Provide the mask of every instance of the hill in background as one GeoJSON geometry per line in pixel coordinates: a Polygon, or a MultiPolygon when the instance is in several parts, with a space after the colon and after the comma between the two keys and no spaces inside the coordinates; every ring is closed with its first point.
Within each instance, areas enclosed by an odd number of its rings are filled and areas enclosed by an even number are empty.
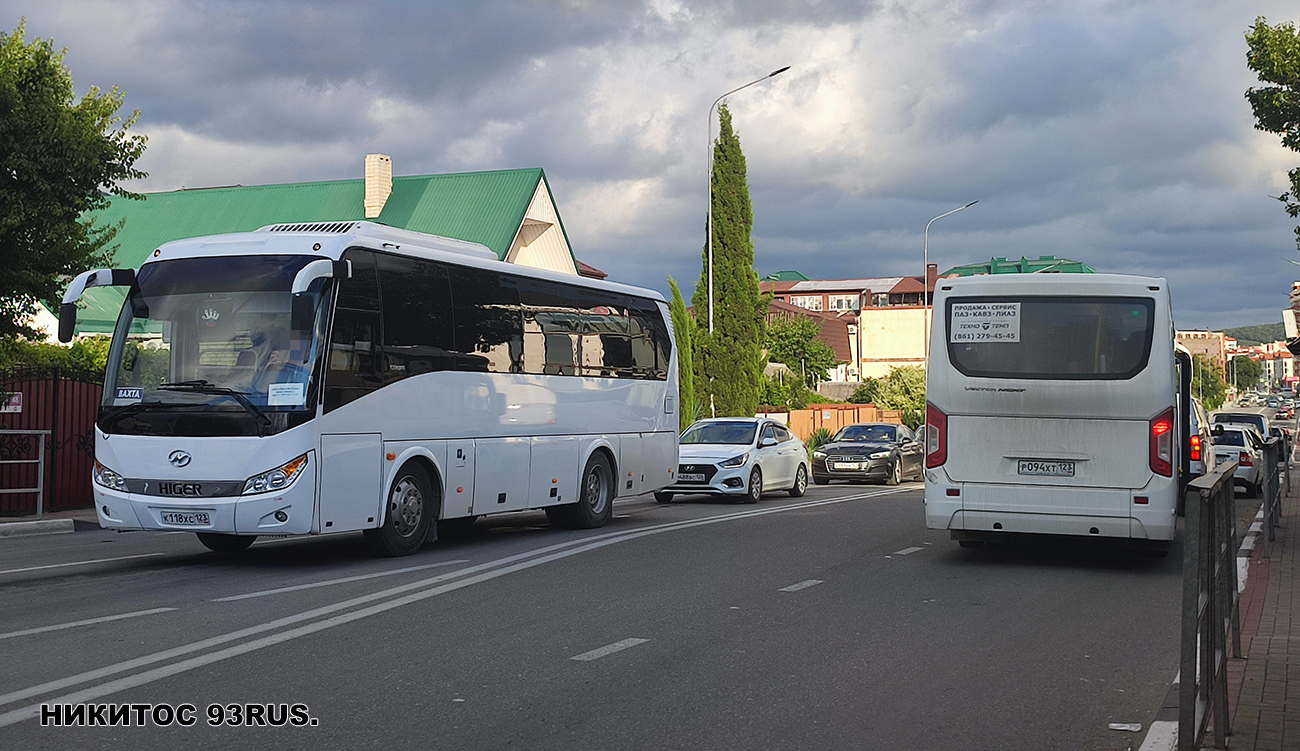
{"type": "Polygon", "coordinates": [[[1253,346],[1269,342],[1278,341],[1285,338],[1285,328],[1282,322],[1263,324],[1224,329],[1225,334],[1236,339],[1241,346],[1253,346]]]}

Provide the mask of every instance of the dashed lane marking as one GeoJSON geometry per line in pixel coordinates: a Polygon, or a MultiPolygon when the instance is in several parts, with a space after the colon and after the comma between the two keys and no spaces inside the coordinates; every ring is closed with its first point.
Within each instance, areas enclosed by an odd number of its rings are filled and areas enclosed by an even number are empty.
{"type": "Polygon", "coordinates": [[[213,600],[213,602],[228,602],[334,585],[359,581],[449,565],[469,563],[469,560],[457,559],[403,568],[341,578],[243,594],[230,596],[213,600]]]}
{"type": "Polygon", "coordinates": [[[138,617],[160,613],[173,611],[177,608],[167,607],[152,609],[113,615],[54,625],[33,628],[0,634],[0,640],[17,637],[66,629],[138,617]]]}
{"type": "Polygon", "coordinates": [[[100,563],[134,559],[163,556],[165,553],[159,552],[154,553],[150,553],[110,558],[71,562],[28,567],[0,571],[0,575],[7,574],[18,573],[56,568],[86,565],[100,563]]]}
{"type": "Polygon", "coordinates": [[[569,658],[576,661],[590,661],[648,642],[648,639],[640,638],[629,638],[569,658]]]}
{"type": "Polygon", "coordinates": [[[808,588],[825,582],[822,580],[810,579],[778,589],[779,591],[786,592],[793,592],[808,588]]]}
{"type": "Polygon", "coordinates": [[[907,555],[924,550],[924,547],[912,546],[895,552],[890,555],[898,555],[903,556],[907,555]]]}

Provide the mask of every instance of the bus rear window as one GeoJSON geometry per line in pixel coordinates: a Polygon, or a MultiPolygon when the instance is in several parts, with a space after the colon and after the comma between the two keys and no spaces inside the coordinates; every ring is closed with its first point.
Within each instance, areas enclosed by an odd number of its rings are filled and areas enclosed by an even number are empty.
{"type": "Polygon", "coordinates": [[[1025,297],[950,298],[946,307],[949,359],[960,373],[975,377],[1075,380],[1122,380],[1134,377],[1147,366],[1153,339],[1154,300],[1149,298],[1109,297],[1025,297]]]}

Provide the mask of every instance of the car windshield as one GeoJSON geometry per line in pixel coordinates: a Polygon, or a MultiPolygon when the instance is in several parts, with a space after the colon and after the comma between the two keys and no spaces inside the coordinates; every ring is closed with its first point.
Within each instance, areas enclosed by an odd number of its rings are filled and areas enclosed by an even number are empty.
{"type": "Polygon", "coordinates": [[[834,438],[834,442],[885,442],[894,441],[896,437],[896,430],[893,426],[881,425],[856,425],[843,428],[834,438]]]}
{"type": "Polygon", "coordinates": [[[756,429],[756,425],[752,423],[736,422],[722,422],[720,423],[698,423],[688,428],[682,435],[680,440],[680,444],[713,444],[748,445],[753,442],[756,429]]]}
{"type": "Polygon", "coordinates": [[[314,413],[316,388],[313,371],[322,332],[323,280],[299,296],[289,294],[295,274],[314,258],[306,256],[253,256],[182,259],[146,264],[138,274],[124,304],[109,352],[100,423],[103,431],[158,435],[262,435],[285,429],[314,413]]]}

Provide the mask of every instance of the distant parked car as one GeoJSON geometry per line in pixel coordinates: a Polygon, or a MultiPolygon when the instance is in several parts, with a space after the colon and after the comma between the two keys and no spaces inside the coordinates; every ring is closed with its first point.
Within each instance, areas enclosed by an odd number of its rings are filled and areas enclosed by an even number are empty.
{"type": "Polygon", "coordinates": [[[659,503],[669,503],[675,495],[706,494],[739,498],[748,503],[757,503],[765,491],[785,490],[793,497],[801,497],[805,492],[809,476],[807,451],[802,441],[780,423],[760,418],[718,418],[698,421],[686,429],[680,437],[678,474],[676,483],[654,494],[659,503]]]}
{"type": "Polygon", "coordinates": [[[1252,428],[1244,425],[1220,424],[1215,431],[1215,451],[1219,463],[1236,461],[1238,466],[1234,476],[1234,486],[1243,488],[1250,497],[1257,497],[1261,491],[1263,446],[1260,437],[1252,428]]]}
{"type": "Polygon", "coordinates": [[[1243,424],[1252,427],[1261,438],[1265,438],[1271,435],[1270,429],[1271,425],[1269,420],[1262,412],[1252,411],[1220,411],[1214,413],[1211,418],[1212,424],[1243,424]]]}
{"type": "Polygon", "coordinates": [[[877,480],[896,485],[904,478],[920,479],[924,465],[924,446],[907,426],[888,423],[872,423],[845,426],[830,441],[813,452],[813,480],[815,484],[825,484],[833,480],[877,480]]]}

